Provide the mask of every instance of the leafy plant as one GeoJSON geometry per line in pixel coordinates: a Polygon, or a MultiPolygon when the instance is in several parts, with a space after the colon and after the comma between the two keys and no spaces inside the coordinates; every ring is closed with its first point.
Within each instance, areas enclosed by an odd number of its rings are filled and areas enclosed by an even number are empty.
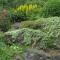
{"type": "Polygon", "coordinates": [[[16,9],[14,9],[13,17],[12,15],[12,20],[17,21],[24,21],[29,19],[35,17],[35,16],[38,12],[38,10],[39,8],[37,4],[26,4],[18,6],[16,9]]]}
{"type": "Polygon", "coordinates": [[[8,46],[2,47],[0,49],[0,59],[3,60],[12,60],[17,59],[15,58],[22,59],[23,60],[22,53],[23,53],[25,48],[23,48],[17,45],[13,45],[9,47],[8,46]],[[18,55],[19,57],[20,58],[17,57],[18,55]],[[7,52],[8,52],[8,53],[7,54],[7,52]]]}
{"type": "Polygon", "coordinates": [[[8,20],[0,20],[0,27],[1,31],[5,31],[4,32],[8,31],[8,29],[9,29],[11,25],[10,26],[10,21],[8,20]]]}
{"type": "MultiPolygon", "coordinates": [[[[37,48],[41,48],[44,49],[44,48],[56,48],[57,49],[57,48],[60,48],[59,46],[60,46],[60,41],[59,40],[60,40],[59,36],[60,36],[60,30],[59,27],[60,27],[60,18],[59,17],[52,17],[52,18],[42,18],[41,20],[37,20],[36,22],[38,21],[39,24],[39,21],[40,21],[41,24],[43,24],[41,25],[42,28],[39,29],[40,30],[28,29],[30,27],[30,28],[34,28],[29,26],[33,26],[29,24],[29,25],[25,26],[28,27],[28,28],[23,28],[23,29],[20,29],[15,31],[6,32],[6,36],[5,37],[7,37],[8,35],[11,35],[12,41],[14,39],[14,41],[12,42],[12,44],[15,44],[17,43],[22,45],[27,45],[32,47],[35,47],[36,48],[37,47],[37,48]],[[41,23],[42,21],[43,23],[41,23]]],[[[11,39],[8,38],[6,40],[9,40],[5,42],[9,44],[8,41],[10,40],[11,41],[11,39]]],[[[40,25],[37,25],[40,26],[40,25]]],[[[39,27],[36,27],[39,28],[39,27]]],[[[32,24],[32,23],[31,23],[32,24]]],[[[35,27],[35,26],[34,26],[35,27]]]]}
{"type": "Polygon", "coordinates": [[[45,17],[54,16],[60,16],[60,7],[59,9],[60,5],[60,0],[55,0],[57,1],[53,0],[48,0],[44,6],[41,11],[41,16],[45,17]]]}
{"type": "Polygon", "coordinates": [[[39,29],[43,29],[45,24],[45,23],[41,18],[40,20],[30,21],[24,21],[20,23],[20,27],[22,28],[26,28],[39,29]]]}

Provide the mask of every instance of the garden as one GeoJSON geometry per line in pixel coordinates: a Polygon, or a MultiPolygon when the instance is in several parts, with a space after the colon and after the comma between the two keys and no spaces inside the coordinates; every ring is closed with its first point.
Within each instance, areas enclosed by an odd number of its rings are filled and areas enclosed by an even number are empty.
{"type": "Polygon", "coordinates": [[[0,60],[60,60],[60,0],[0,0],[0,60]]]}

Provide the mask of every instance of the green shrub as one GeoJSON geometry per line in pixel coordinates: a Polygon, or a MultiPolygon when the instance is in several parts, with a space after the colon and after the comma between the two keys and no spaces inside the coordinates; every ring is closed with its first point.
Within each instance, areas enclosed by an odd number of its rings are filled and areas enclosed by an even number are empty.
{"type": "MultiPolygon", "coordinates": [[[[28,45],[28,46],[32,46],[33,47],[43,48],[44,49],[44,48],[60,48],[60,38],[59,37],[60,37],[60,17],[52,17],[52,18],[42,18],[43,19],[37,20],[36,22],[38,21],[40,21],[40,23],[42,24],[40,30],[28,29],[28,28],[23,28],[24,29],[16,30],[16,31],[11,31],[6,33],[6,36],[5,37],[8,37],[6,38],[6,42],[7,44],[10,44],[9,41],[12,42],[12,45],[13,43],[17,43],[22,45],[28,45]],[[41,23],[42,21],[43,23],[41,23]],[[9,36],[10,35],[10,37],[9,36]]],[[[26,26],[25,27],[28,27],[32,25],[26,26]]],[[[29,22],[31,24],[32,23],[31,21],[29,22]]],[[[33,28],[33,27],[30,27],[30,28],[33,28]]],[[[36,28],[39,28],[39,27],[36,27],[36,28]]],[[[34,22],[35,22],[35,21],[34,22]]],[[[27,23],[26,24],[27,24],[27,23]]],[[[33,23],[34,24],[34,23],[33,23]]],[[[35,26],[34,27],[35,27],[35,26]]]]}
{"type": "Polygon", "coordinates": [[[21,12],[17,12],[19,13],[12,14],[11,19],[12,17],[12,22],[20,22],[28,19],[26,13],[21,12]]]}
{"type": "MultiPolygon", "coordinates": [[[[49,33],[45,33],[39,30],[27,29],[20,29],[22,30],[15,31],[7,32],[7,35],[5,36],[6,40],[5,43],[9,45],[16,44],[18,44],[16,43],[23,45],[21,46],[27,45],[25,46],[30,46],[34,48],[40,48],[38,49],[43,48],[41,49],[50,48],[56,48],[56,45],[53,43],[56,43],[56,39],[55,38],[53,34],[53,36],[50,34],[49,33]],[[9,33],[12,37],[8,37],[9,33]],[[6,38],[7,37],[9,38],[6,38]],[[13,41],[12,42],[12,40],[13,40],[13,41]]],[[[59,48],[58,46],[57,48],[59,48]]]]}
{"type": "Polygon", "coordinates": [[[8,46],[2,47],[0,49],[0,60],[14,60],[19,59],[23,60],[23,58],[22,53],[23,53],[25,48],[22,47],[17,45],[18,46],[15,45],[13,45],[9,47],[8,46]],[[7,52],[8,52],[8,53],[7,54],[7,52]],[[18,56],[19,56],[19,57],[18,58],[18,56]]]}
{"type": "Polygon", "coordinates": [[[4,19],[2,20],[0,20],[0,30],[5,32],[9,30],[10,26],[10,21],[6,19],[7,20],[4,19]]]}
{"type": "Polygon", "coordinates": [[[0,32],[0,48],[1,48],[6,46],[4,42],[5,38],[4,40],[4,33],[2,32],[0,32]]]}
{"type": "Polygon", "coordinates": [[[42,6],[38,6],[37,4],[26,4],[18,6],[16,9],[15,8],[12,16],[12,21],[16,21],[14,22],[21,21],[19,22],[32,19],[38,18],[36,17],[38,13],[38,12],[41,7],[42,6]]]}
{"type": "Polygon", "coordinates": [[[4,31],[4,32],[9,30],[7,29],[9,29],[11,25],[10,26],[11,22],[10,24],[10,18],[8,14],[8,10],[6,9],[2,9],[0,16],[0,31],[4,31]]]}
{"type": "Polygon", "coordinates": [[[17,55],[18,57],[19,55],[19,59],[23,60],[23,56],[22,55],[25,50],[26,50],[27,46],[21,46],[17,44],[18,45],[14,45],[14,44],[10,46],[6,45],[4,37],[4,33],[2,32],[0,32],[0,60],[15,60],[17,57],[18,59],[17,55]],[[8,52],[8,53],[7,54],[7,52],[8,52]]]}
{"type": "Polygon", "coordinates": [[[43,25],[45,22],[41,20],[36,20],[34,21],[24,21],[20,23],[20,28],[28,28],[37,29],[41,29],[45,26],[43,25]]]}
{"type": "Polygon", "coordinates": [[[57,1],[53,0],[48,0],[44,6],[41,11],[41,16],[45,17],[54,16],[60,16],[60,7],[59,9],[60,5],[60,0],[55,0],[57,1]]]}
{"type": "Polygon", "coordinates": [[[2,42],[4,38],[2,37],[4,37],[4,33],[2,32],[0,32],[0,42],[2,42]]]}
{"type": "Polygon", "coordinates": [[[5,34],[6,41],[4,41],[8,44],[12,44],[10,43],[14,44],[12,43],[17,43],[25,45],[31,45],[31,40],[34,44],[34,40],[36,41],[40,40],[40,39],[43,35],[42,34],[44,33],[38,30],[28,29],[23,29],[25,28],[19,30],[7,32],[5,34]],[[38,37],[38,38],[37,39],[37,37],[38,37]],[[35,39],[36,39],[37,40],[35,40],[35,39]],[[22,41],[21,42],[21,40],[22,40],[22,41]]]}
{"type": "MultiPolygon", "coordinates": [[[[20,26],[21,28],[31,28],[31,29],[39,29],[45,32],[49,31],[49,29],[52,27],[56,28],[56,26],[58,27],[59,25],[58,23],[60,22],[60,17],[40,18],[41,19],[35,20],[35,21],[24,21],[20,23],[20,26]],[[57,25],[58,24],[58,25],[57,25]]],[[[53,28],[52,29],[53,29],[53,28]]]]}
{"type": "Polygon", "coordinates": [[[25,3],[26,0],[0,0],[0,4],[5,6],[3,7],[5,8],[15,8],[15,7],[25,3]]]}

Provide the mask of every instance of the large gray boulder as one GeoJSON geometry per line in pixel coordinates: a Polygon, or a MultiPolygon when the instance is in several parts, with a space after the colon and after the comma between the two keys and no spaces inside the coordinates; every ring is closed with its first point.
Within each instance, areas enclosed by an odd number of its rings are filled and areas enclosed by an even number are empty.
{"type": "Polygon", "coordinates": [[[24,60],[60,60],[60,55],[57,53],[58,54],[54,54],[57,52],[54,51],[53,50],[51,54],[51,51],[47,52],[42,51],[44,50],[40,50],[32,49],[34,50],[31,49],[27,51],[24,53],[24,60]]]}

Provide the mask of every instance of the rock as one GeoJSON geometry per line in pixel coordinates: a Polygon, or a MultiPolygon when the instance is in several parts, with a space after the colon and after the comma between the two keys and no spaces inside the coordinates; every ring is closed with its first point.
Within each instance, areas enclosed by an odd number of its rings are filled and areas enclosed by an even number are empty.
{"type": "Polygon", "coordinates": [[[15,23],[11,26],[15,29],[19,29],[20,27],[20,22],[17,22],[15,23]]]}
{"type": "Polygon", "coordinates": [[[15,56],[14,60],[60,60],[60,55],[54,55],[52,56],[52,55],[50,55],[47,53],[44,52],[43,50],[39,50],[39,51],[37,50],[38,52],[35,51],[34,52],[32,50],[27,50],[25,53],[23,53],[23,57],[20,56],[18,55],[15,56]],[[39,51],[40,51],[40,52],[39,51]],[[39,52],[39,53],[38,52],[39,52]]]}
{"type": "Polygon", "coordinates": [[[56,54],[55,53],[55,56],[53,52],[52,55],[48,53],[43,51],[44,50],[40,50],[32,49],[34,50],[31,49],[29,50],[27,50],[24,54],[24,60],[60,60],[60,55],[56,54]]]}
{"type": "Polygon", "coordinates": [[[52,60],[60,60],[60,55],[56,55],[58,56],[52,56],[52,60]]]}
{"type": "Polygon", "coordinates": [[[19,55],[17,55],[12,59],[15,60],[23,60],[23,57],[19,55]]]}
{"type": "Polygon", "coordinates": [[[51,57],[48,57],[48,56],[35,53],[27,53],[25,56],[25,60],[51,60],[51,57]]]}
{"type": "MultiPolygon", "coordinates": [[[[39,53],[35,51],[35,52],[28,51],[24,53],[24,56],[25,60],[51,60],[51,56],[50,56],[44,52],[42,52],[42,49],[39,53]]],[[[38,50],[37,49],[37,51],[38,51],[38,50]]]]}

